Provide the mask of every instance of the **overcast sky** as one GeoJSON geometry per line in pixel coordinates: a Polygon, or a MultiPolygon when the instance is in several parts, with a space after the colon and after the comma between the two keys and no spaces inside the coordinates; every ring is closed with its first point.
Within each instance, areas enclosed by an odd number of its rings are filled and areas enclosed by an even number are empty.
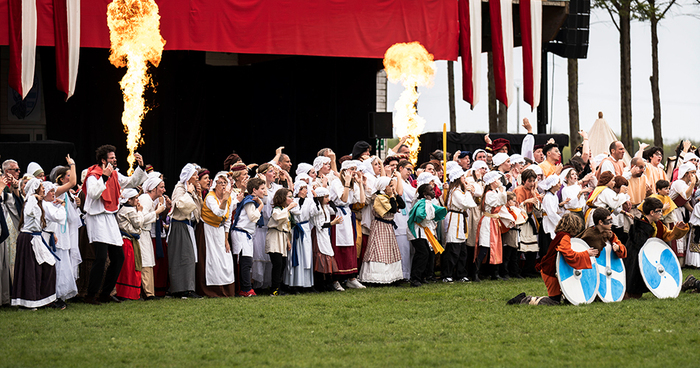
{"type": "MultiPolygon", "coordinates": [[[[661,22],[659,27],[660,89],[662,108],[662,133],[666,143],[688,137],[697,142],[700,138],[700,17],[700,6],[690,4],[688,0],[681,0],[685,5],[675,8],[669,17],[661,22]]],[[[619,135],[620,123],[619,33],[606,12],[594,8],[591,17],[591,29],[587,59],[579,59],[579,107],[581,128],[589,131],[599,110],[603,112],[612,129],[619,135]]],[[[653,138],[651,122],[653,114],[650,85],[651,65],[650,27],[648,23],[633,22],[631,31],[632,43],[632,101],[633,137],[653,138]]],[[[427,120],[425,131],[442,131],[442,123],[449,123],[447,76],[447,61],[438,61],[436,78],[433,88],[421,87],[417,112],[427,120]]],[[[568,109],[567,60],[549,53],[549,83],[551,103],[551,128],[554,133],[568,133],[568,109]]],[[[482,54],[483,75],[480,101],[472,112],[469,108],[469,104],[461,99],[461,63],[455,63],[455,85],[457,101],[457,127],[459,132],[487,131],[488,123],[488,111],[486,69],[486,54],[482,54]]],[[[522,66],[521,47],[514,49],[515,83],[522,85],[522,66]]],[[[403,88],[400,84],[389,83],[388,109],[391,111],[403,88]]],[[[520,95],[520,118],[528,117],[535,126],[536,115],[522,99],[522,89],[520,95]]],[[[517,103],[513,102],[508,111],[509,133],[516,133],[517,103]]]]}

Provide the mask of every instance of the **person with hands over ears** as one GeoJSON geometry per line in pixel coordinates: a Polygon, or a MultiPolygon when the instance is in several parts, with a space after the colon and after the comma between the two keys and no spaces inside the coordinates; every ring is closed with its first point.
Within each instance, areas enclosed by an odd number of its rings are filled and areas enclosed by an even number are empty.
{"type": "Polygon", "coordinates": [[[170,282],[170,292],[173,296],[185,299],[190,298],[201,298],[195,291],[195,265],[198,261],[196,240],[194,230],[196,222],[200,220],[203,202],[201,194],[201,189],[197,191],[198,177],[197,167],[189,162],[182,169],[177,183],[172,194],[172,207],[170,211],[171,221],[167,239],[168,245],[168,259],[170,282]]]}
{"type": "Polygon", "coordinates": [[[202,296],[215,297],[224,297],[235,296],[234,277],[234,264],[228,235],[230,230],[232,213],[243,193],[236,197],[232,196],[232,189],[226,171],[221,171],[216,174],[211,184],[210,189],[204,200],[202,208],[202,229],[203,237],[199,236],[197,240],[199,251],[199,261],[196,268],[197,280],[197,293],[202,296]]]}

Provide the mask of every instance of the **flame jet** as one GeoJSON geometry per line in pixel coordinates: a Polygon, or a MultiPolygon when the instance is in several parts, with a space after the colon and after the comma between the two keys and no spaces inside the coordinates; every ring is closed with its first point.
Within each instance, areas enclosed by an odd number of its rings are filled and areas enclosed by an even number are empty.
{"type": "Polygon", "coordinates": [[[418,115],[416,106],[419,95],[417,87],[422,86],[432,87],[436,67],[433,56],[418,41],[410,43],[398,43],[393,45],[386,51],[383,63],[389,79],[393,84],[400,81],[405,88],[395,106],[394,125],[396,129],[396,133],[399,137],[408,136],[406,143],[410,150],[410,160],[415,166],[420,148],[419,136],[423,131],[426,120],[418,115]]]}
{"type": "Polygon", "coordinates": [[[120,83],[124,101],[124,111],[122,115],[122,122],[127,139],[129,174],[133,173],[134,153],[138,146],[144,143],[141,133],[140,125],[148,109],[145,105],[143,94],[146,87],[152,84],[148,70],[148,62],[157,67],[160,62],[165,41],[160,34],[159,25],[160,18],[157,4],[152,0],[113,0],[108,6],[107,12],[111,46],[109,59],[110,63],[117,67],[127,67],[127,71],[120,83]]]}

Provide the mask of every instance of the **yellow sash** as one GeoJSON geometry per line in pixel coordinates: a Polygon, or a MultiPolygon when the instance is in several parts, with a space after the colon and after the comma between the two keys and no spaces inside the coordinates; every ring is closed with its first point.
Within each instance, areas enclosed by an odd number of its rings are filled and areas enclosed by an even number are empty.
{"type": "Polygon", "coordinates": [[[607,186],[597,186],[594,190],[589,198],[586,203],[589,207],[587,210],[584,216],[584,224],[588,223],[588,219],[593,209],[594,208],[590,208],[593,204],[595,200],[600,194],[607,186]]]}
{"type": "Polygon", "coordinates": [[[422,225],[416,224],[423,229],[426,235],[428,241],[431,245],[436,255],[437,254],[441,254],[444,250],[444,249],[435,237],[429,228],[421,226],[422,225]]]}

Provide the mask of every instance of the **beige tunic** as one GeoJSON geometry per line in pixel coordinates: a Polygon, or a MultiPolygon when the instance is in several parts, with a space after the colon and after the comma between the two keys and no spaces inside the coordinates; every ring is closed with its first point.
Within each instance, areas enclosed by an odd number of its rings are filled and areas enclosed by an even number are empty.
{"type": "Polygon", "coordinates": [[[290,237],[289,210],[276,207],[273,210],[268,223],[268,230],[266,236],[265,253],[281,253],[285,258],[287,255],[287,248],[288,240],[290,237]]]}

